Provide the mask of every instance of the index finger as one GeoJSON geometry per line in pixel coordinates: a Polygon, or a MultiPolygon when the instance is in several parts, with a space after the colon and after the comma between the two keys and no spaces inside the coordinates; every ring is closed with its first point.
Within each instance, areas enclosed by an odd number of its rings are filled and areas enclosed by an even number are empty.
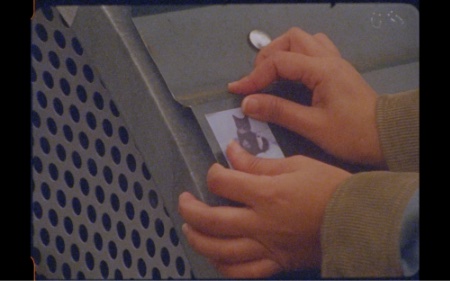
{"type": "Polygon", "coordinates": [[[257,65],[272,54],[278,51],[285,51],[304,54],[305,55],[318,57],[321,56],[332,56],[339,55],[339,52],[336,53],[337,49],[330,48],[330,42],[334,47],[334,44],[322,34],[316,35],[312,35],[297,27],[293,27],[285,33],[271,42],[269,45],[260,50],[255,60],[255,65],[257,65]]]}
{"type": "Polygon", "coordinates": [[[326,69],[326,64],[323,58],[310,57],[302,54],[282,51],[278,51],[257,65],[250,74],[239,80],[231,83],[227,86],[230,92],[248,94],[262,89],[270,84],[280,78],[301,82],[310,89],[313,90],[318,83],[322,80],[326,69]]]}
{"type": "Polygon", "coordinates": [[[237,237],[248,236],[256,231],[255,217],[253,211],[244,207],[218,206],[210,206],[199,200],[189,193],[185,192],[179,196],[179,213],[188,224],[206,234],[207,234],[219,237],[237,237]]]}
{"type": "Polygon", "coordinates": [[[260,175],[256,175],[236,170],[227,169],[218,164],[214,164],[208,172],[207,179],[208,188],[209,188],[211,192],[236,202],[242,203],[250,207],[254,207],[257,202],[261,202],[261,198],[264,200],[267,189],[266,187],[271,186],[272,180],[272,176],[260,175]]]}
{"type": "Polygon", "coordinates": [[[235,141],[232,141],[227,148],[227,154],[234,168],[237,170],[255,175],[262,175],[275,176],[294,172],[308,164],[307,160],[309,158],[301,155],[293,156],[285,158],[273,159],[262,158],[252,155],[246,151],[235,141]]]}

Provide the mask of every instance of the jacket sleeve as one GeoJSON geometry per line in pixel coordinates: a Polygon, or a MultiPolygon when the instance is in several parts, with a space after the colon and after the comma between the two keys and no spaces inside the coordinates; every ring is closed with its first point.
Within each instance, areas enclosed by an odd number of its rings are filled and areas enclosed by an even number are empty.
{"type": "Polygon", "coordinates": [[[347,277],[352,278],[366,278],[397,277],[403,275],[400,244],[404,212],[410,200],[419,188],[419,139],[418,135],[419,127],[419,91],[413,91],[397,94],[380,96],[377,103],[377,124],[383,153],[390,171],[374,171],[355,174],[337,188],[327,207],[322,228],[321,238],[322,252],[322,277],[327,278],[347,277]]]}
{"type": "Polygon", "coordinates": [[[392,95],[384,95],[379,97],[377,104],[377,123],[382,151],[390,171],[399,172],[419,172],[419,90],[406,92],[392,95]]]}

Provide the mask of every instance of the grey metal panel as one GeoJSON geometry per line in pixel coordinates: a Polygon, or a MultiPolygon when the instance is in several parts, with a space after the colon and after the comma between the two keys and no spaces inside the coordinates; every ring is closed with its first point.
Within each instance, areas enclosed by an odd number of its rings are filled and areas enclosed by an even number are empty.
{"type": "MultiPolygon", "coordinates": [[[[131,134],[135,137],[136,145],[146,161],[167,209],[179,234],[181,230],[182,220],[177,211],[177,199],[182,190],[188,190],[203,200],[215,204],[223,204],[224,201],[208,193],[205,181],[207,170],[214,161],[213,155],[209,149],[206,140],[201,137],[202,133],[191,111],[173,100],[164,82],[139,38],[130,17],[130,7],[112,6],[80,6],[72,26],[103,79],[121,112],[131,134]]],[[[195,276],[199,278],[218,278],[218,274],[204,258],[194,253],[190,247],[186,247],[185,251],[195,276]]],[[[179,236],[184,245],[184,236],[179,236]]]]}
{"type": "Polygon", "coordinates": [[[363,73],[363,76],[370,85],[380,94],[389,94],[420,88],[419,81],[420,70],[419,61],[406,64],[402,64],[394,66],[363,73]]]}
{"type": "Polygon", "coordinates": [[[263,30],[275,38],[279,36],[293,26],[297,26],[312,34],[322,32],[328,35],[342,53],[343,57],[349,60],[360,72],[365,72],[419,60],[419,34],[417,10],[413,6],[402,4],[339,4],[332,7],[327,3],[321,4],[298,4],[267,4],[215,5],[186,10],[135,17],[133,21],[149,52],[156,63],[175,99],[185,105],[195,104],[198,99],[204,100],[208,96],[218,96],[211,99],[221,98],[226,91],[226,85],[251,71],[256,52],[248,42],[248,34],[255,29],[263,30]]]}
{"type": "MultiPolygon", "coordinates": [[[[191,278],[191,268],[164,202],[147,163],[138,149],[114,97],[109,92],[86,51],[86,47],[62,19],[56,9],[47,8],[38,11],[31,24],[32,34],[31,46],[32,120],[32,220],[32,256],[36,264],[36,279],[126,279],[191,278]]],[[[151,162],[157,161],[150,157],[151,162]]]]}

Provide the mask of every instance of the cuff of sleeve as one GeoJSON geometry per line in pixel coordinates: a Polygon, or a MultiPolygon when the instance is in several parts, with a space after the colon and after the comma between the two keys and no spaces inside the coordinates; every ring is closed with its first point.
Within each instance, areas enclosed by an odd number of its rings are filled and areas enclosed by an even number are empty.
{"type": "Polygon", "coordinates": [[[354,278],[398,277],[403,275],[400,253],[400,235],[404,210],[413,194],[419,185],[418,173],[369,172],[365,172],[353,176],[341,185],[334,194],[327,207],[322,228],[321,242],[322,252],[322,278],[337,278],[341,277],[354,278]]]}
{"type": "Polygon", "coordinates": [[[376,116],[382,151],[390,171],[419,172],[419,90],[406,92],[397,94],[388,94],[380,96],[377,101],[376,116]]]}

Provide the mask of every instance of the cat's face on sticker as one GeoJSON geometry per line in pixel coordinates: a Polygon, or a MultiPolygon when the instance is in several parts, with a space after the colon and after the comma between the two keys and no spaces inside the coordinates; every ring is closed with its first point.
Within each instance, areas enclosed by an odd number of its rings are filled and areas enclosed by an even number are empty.
{"type": "Polygon", "coordinates": [[[251,128],[250,123],[247,115],[242,118],[236,117],[234,114],[233,117],[235,123],[238,130],[243,133],[244,132],[250,131],[251,128]]]}

